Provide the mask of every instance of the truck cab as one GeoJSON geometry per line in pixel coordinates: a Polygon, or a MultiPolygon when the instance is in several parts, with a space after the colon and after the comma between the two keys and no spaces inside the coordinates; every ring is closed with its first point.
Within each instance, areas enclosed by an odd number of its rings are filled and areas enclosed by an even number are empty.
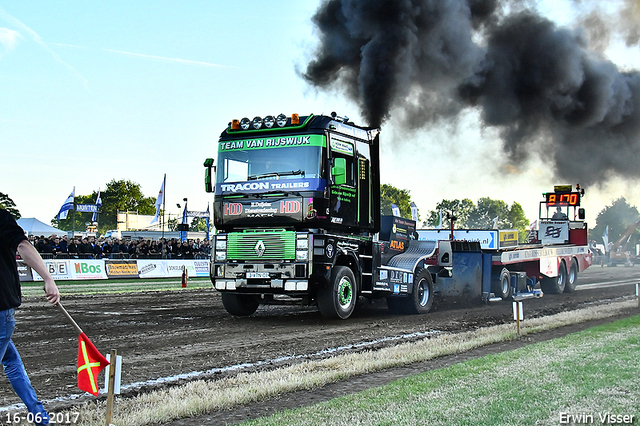
{"type": "Polygon", "coordinates": [[[353,310],[358,293],[372,284],[371,269],[372,239],[380,227],[379,185],[379,129],[357,126],[334,113],[330,116],[320,115],[300,116],[296,114],[248,118],[233,120],[221,134],[218,143],[216,167],[212,158],[206,160],[206,190],[214,193],[214,223],[217,230],[213,247],[211,266],[211,278],[216,289],[221,292],[225,310],[236,315],[251,315],[261,303],[277,303],[284,297],[318,304],[323,314],[333,317],[348,317],[353,310]]]}

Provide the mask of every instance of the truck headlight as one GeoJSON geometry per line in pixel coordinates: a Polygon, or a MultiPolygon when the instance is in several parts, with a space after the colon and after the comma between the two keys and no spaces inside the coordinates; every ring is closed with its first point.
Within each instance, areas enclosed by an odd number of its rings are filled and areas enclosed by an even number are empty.
{"type": "Polygon", "coordinates": [[[215,260],[218,261],[225,261],[226,259],[226,252],[224,251],[216,251],[215,256],[215,260]]]}
{"type": "Polygon", "coordinates": [[[227,240],[225,239],[216,238],[216,250],[226,250],[227,246],[227,240]]]}
{"type": "Polygon", "coordinates": [[[308,236],[304,234],[299,234],[296,240],[296,261],[308,261],[309,257],[309,241],[308,236]]]}

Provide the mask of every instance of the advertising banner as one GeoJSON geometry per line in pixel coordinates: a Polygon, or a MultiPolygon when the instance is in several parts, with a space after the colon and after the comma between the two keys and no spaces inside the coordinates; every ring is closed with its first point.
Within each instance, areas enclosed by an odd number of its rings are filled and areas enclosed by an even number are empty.
{"type": "Polygon", "coordinates": [[[105,260],[106,273],[109,278],[138,278],[138,269],[137,264],[135,260],[105,260]]]}
{"type": "Polygon", "coordinates": [[[107,275],[105,269],[105,264],[104,260],[73,260],[69,261],[71,268],[72,279],[88,280],[97,279],[107,279],[107,275]]]}
{"type": "Polygon", "coordinates": [[[18,260],[17,262],[17,266],[19,278],[20,281],[34,281],[33,275],[32,274],[31,269],[24,261],[18,260]]]}
{"type": "Polygon", "coordinates": [[[210,265],[210,261],[208,260],[194,260],[195,276],[200,277],[208,277],[209,275],[210,265]]]}
{"type": "Polygon", "coordinates": [[[193,260],[172,260],[167,262],[167,277],[182,277],[183,270],[186,266],[188,276],[192,277],[196,276],[196,272],[194,262],[193,260]]]}
{"type": "MultiPolygon", "coordinates": [[[[156,278],[181,277],[185,266],[189,277],[209,277],[210,262],[208,259],[188,260],[159,260],[149,259],[127,260],[95,260],[71,259],[69,260],[46,260],[45,264],[55,280],[82,280],[132,278],[156,278]]],[[[42,278],[23,261],[18,260],[18,269],[20,281],[42,281],[42,278]]]]}
{"type": "Polygon", "coordinates": [[[141,259],[137,260],[138,276],[141,278],[158,278],[167,277],[167,268],[166,261],[162,260],[141,259]]]}
{"type": "Polygon", "coordinates": [[[538,237],[544,245],[553,244],[563,244],[568,242],[569,238],[569,223],[566,221],[540,220],[538,237]]]}
{"type": "MultiPolygon", "coordinates": [[[[73,273],[71,269],[70,260],[44,260],[44,263],[54,280],[69,280],[74,278],[73,273]]],[[[42,277],[34,270],[30,270],[33,277],[33,281],[43,281],[42,277]]]]}
{"type": "MultiPolygon", "coordinates": [[[[482,249],[497,249],[499,240],[498,234],[498,230],[476,230],[454,229],[454,240],[475,241],[480,242],[482,249]]],[[[424,229],[416,231],[419,235],[419,240],[436,241],[449,240],[450,236],[450,230],[446,229],[424,229]]]]}
{"type": "Polygon", "coordinates": [[[500,248],[518,246],[518,230],[499,230],[500,244],[500,248]]]}

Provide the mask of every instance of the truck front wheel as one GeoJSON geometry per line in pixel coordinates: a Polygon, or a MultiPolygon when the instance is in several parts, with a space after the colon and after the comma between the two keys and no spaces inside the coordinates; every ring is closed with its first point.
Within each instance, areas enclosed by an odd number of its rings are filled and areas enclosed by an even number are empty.
{"type": "Polygon", "coordinates": [[[222,292],[221,296],[223,305],[226,311],[231,314],[237,316],[248,316],[254,313],[257,309],[260,303],[258,297],[253,295],[246,295],[227,292],[222,292]]]}
{"type": "Polygon", "coordinates": [[[331,281],[328,286],[318,290],[318,307],[322,315],[328,318],[332,318],[347,319],[353,312],[355,308],[357,297],[357,291],[355,277],[352,271],[348,267],[342,266],[335,266],[332,270],[331,281]]]}
{"type": "Polygon", "coordinates": [[[414,285],[413,292],[405,297],[387,297],[387,304],[390,311],[395,314],[423,314],[429,312],[433,303],[433,284],[429,270],[423,269],[417,272],[414,277],[414,285]]]}

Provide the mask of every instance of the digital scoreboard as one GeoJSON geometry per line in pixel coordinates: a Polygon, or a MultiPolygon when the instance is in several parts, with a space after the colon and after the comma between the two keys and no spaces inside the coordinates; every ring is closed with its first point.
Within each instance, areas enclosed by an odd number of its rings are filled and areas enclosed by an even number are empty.
{"type": "Polygon", "coordinates": [[[547,193],[545,194],[547,206],[551,207],[576,206],[580,206],[581,193],[577,192],[565,192],[561,193],[555,192],[553,193],[547,193]]]}

